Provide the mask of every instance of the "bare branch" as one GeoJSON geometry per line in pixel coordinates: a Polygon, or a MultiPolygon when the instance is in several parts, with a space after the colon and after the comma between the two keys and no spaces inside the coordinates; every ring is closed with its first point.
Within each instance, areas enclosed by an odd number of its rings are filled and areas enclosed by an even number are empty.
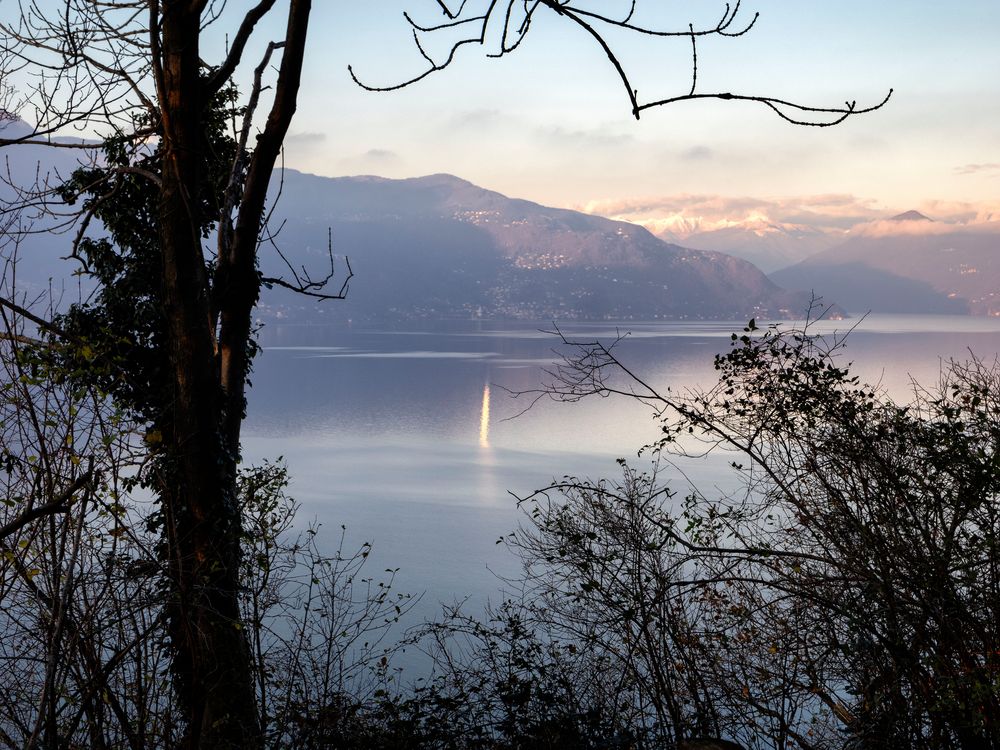
{"type": "Polygon", "coordinates": [[[36,315],[29,310],[18,304],[10,300],[0,297],[0,308],[7,308],[16,314],[30,321],[43,330],[60,338],[76,341],[75,337],[72,336],[50,322],[36,315]]]}
{"type": "Polygon", "coordinates": [[[268,287],[277,286],[311,297],[323,300],[346,299],[350,282],[354,275],[348,256],[344,257],[347,273],[337,293],[328,293],[322,291],[336,275],[336,270],[333,253],[332,228],[328,233],[327,255],[330,266],[329,271],[324,278],[313,280],[304,265],[298,272],[275,242],[271,242],[273,248],[289,270],[292,275],[292,281],[276,277],[261,277],[261,283],[268,287]]]}
{"type": "Polygon", "coordinates": [[[465,13],[465,1],[456,11],[440,0],[439,4],[447,20],[434,24],[419,24],[404,12],[405,18],[412,28],[415,47],[428,66],[423,71],[395,83],[377,85],[367,82],[350,65],[347,70],[355,83],[366,90],[384,92],[405,88],[451,65],[462,48],[470,45],[485,47],[491,29],[498,28],[495,51],[487,52],[488,57],[501,57],[516,50],[526,37],[532,18],[539,7],[543,7],[572,23],[596,42],[620,80],[628,98],[632,114],[638,119],[643,111],[690,100],[713,99],[756,103],[769,109],[785,121],[797,125],[828,127],[842,123],[851,116],[873,112],[885,106],[892,94],[892,89],[879,103],[859,108],[855,102],[846,102],[843,107],[821,107],[800,104],[764,94],[698,93],[698,55],[697,42],[700,37],[738,38],[751,31],[759,19],[759,12],[739,27],[733,28],[741,9],[741,0],[731,5],[727,2],[719,22],[701,29],[690,23],[677,29],[663,28],[636,22],[637,1],[633,0],[624,17],[578,5],[572,0],[491,0],[482,12],[465,13]],[[688,38],[691,45],[691,87],[685,93],[642,102],[621,58],[606,33],[610,30],[621,30],[640,35],[663,39],[688,38]],[[427,51],[421,36],[443,36],[452,33],[459,34],[442,55],[434,56],[427,51]],[[522,15],[520,23],[514,24],[515,10],[522,15]]]}
{"type": "Polygon", "coordinates": [[[206,98],[209,98],[223,88],[230,80],[241,60],[245,49],[259,21],[265,17],[274,5],[277,0],[260,0],[257,5],[247,12],[232,42],[229,53],[223,63],[214,71],[205,84],[206,98]]]}
{"type": "Polygon", "coordinates": [[[92,480],[92,470],[88,470],[85,474],[81,475],[56,497],[46,504],[25,510],[14,520],[0,527],[0,542],[9,536],[15,533],[33,521],[48,515],[68,512],[70,503],[77,492],[92,480]]]}

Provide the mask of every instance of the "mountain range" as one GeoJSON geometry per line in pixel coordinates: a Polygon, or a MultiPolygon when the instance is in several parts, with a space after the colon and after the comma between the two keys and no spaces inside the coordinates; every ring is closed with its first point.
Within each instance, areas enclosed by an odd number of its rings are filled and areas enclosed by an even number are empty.
{"type": "MultiPolygon", "coordinates": [[[[370,320],[445,317],[545,319],[729,319],[802,317],[809,303],[809,295],[782,290],[749,262],[722,253],[684,248],[661,240],[637,225],[507,197],[447,174],[400,180],[371,177],[328,178],[287,170],[273,220],[284,227],[276,241],[293,266],[310,268],[313,276],[321,275],[326,263],[327,228],[331,228],[335,254],[348,256],[355,274],[347,300],[316,309],[314,302],[277,289],[262,298],[261,318],[370,320]]],[[[261,270],[268,276],[282,273],[281,260],[264,253],[261,270]]]]}
{"type": "Polygon", "coordinates": [[[836,246],[844,241],[844,232],[810,226],[806,224],[775,221],[765,216],[755,216],[726,226],[705,229],[697,225],[683,227],[671,226],[655,232],[657,236],[665,241],[696,249],[719,251],[745,259],[767,273],[784,268],[817,253],[836,246]]]}
{"type": "Polygon", "coordinates": [[[853,313],[875,312],[888,313],[940,313],[1000,316],[1000,222],[960,225],[936,222],[914,210],[888,219],[855,227],[846,241],[769,275],[776,283],[791,288],[812,290],[826,298],[831,298],[853,313]]]}
{"type": "MultiPolygon", "coordinates": [[[[0,147],[0,264],[10,281],[11,274],[16,274],[17,294],[31,301],[51,293],[60,298],[83,279],[70,276],[79,266],[63,259],[70,251],[74,235],[73,227],[66,223],[67,215],[58,215],[69,208],[50,200],[49,206],[57,215],[52,215],[43,205],[45,201],[31,200],[30,205],[20,210],[8,210],[12,206],[17,206],[26,195],[44,193],[66,181],[88,152],[71,148],[54,148],[43,145],[19,144],[0,147]],[[17,258],[16,268],[5,268],[8,259],[17,258]]],[[[0,109],[0,139],[13,140],[32,137],[33,129],[19,119],[3,119],[4,113],[0,109]]]]}
{"type": "MultiPolygon", "coordinates": [[[[806,311],[808,296],[782,290],[750,263],[721,253],[688,249],[661,241],[640,226],[509,198],[448,174],[401,180],[367,177],[326,178],[286,169],[271,190],[274,208],[269,227],[276,235],[262,246],[260,269],[268,277],[323,277],[329,269],[328,236],[332,236],[334,254],[349,257],[354,272],[347,300],[323,304],[275,285],[264,293],[258,311],[261,319],[375,321],[453,317],[544,319],[730,319],[799,317],[806,311]]],[[[36,229],[17,249],[18,290],[28,295],[70,289],[86,280],[73,279],[74,264],[60,259],[68,254],[73,234],[49,232],[59,221],[23,215],[36,229]]],[[[12,199],[12,184],[59,183],[77,166],[78,151],[26,145],[3,148],[9,184],[0,184],[0,199],[12,199]]],[[[0,139],[31,137],[31,127],[16,119],[0,122],[0,139]]],[[[0,250],[8,256],[14,248],[6,242],[0,250]]]]}
{"type": "MultiPolygon", "coordinates": [[[[822,298],[835,300],[851,313],[907,313],[1000,316],[1000,220],[988,210],[951,221],[934,220],[913,209],[887,218],[847,223],[844,217],[826,216],[816,225],[770,218],[765,210],[748,212],[745,206],[734,208],[735,216],[685,216],[680,212],[686,201],[681,195],[676,213],[670,214],[669,203],[661,202],[659,217],[628,216],[667,241],[695,248],[709,248],[749,260],[766,272],[778,285],[789,289],[810,290],[822,298]]],[[[611,211],[620,210],[621,203],[611,202],[611,211]]]]}
{"type": "MultiPolygon", "coordinates": [[[[836,304],[830,312],[898,312],[1000,315],[1000,222],[960,225],[935,222],[916,212],[853,227],[849,232],[771,221],[765,216],[707,227],[664,227],[658,237],[636,224],[510,198],[445,174],[399,180],[368,176],[331,178],[287,170],[271,192],[275,207],[270,226],[278,235],[261,250],[261,272],[266,276],[290,276],[288,266],[321,278],[329,268],[327,237],[331,233],[335,256],[349,256],[355,274],[346,301],[319,303],[275,286],[261,296],[260,319],[381,321],[457,317],[537,319],[698,319],[797,318],[803,315],[813,294],[836,304]],[[748,258],[773,271],[767,277],[748,258]]],[[[46,220],[38,219],[33,234],[17,249],[19,291],[29,294],[76,287],[73,264],[59,259],[67,253],[73,235],[47,232],[46,220]]],[[[35,146],[3,148],[5,179],[0,185],[0,198],[11,198],[9,182],[58,181],[73,171],[79,152],[35,146]]],[[[0,138],[18,138],[31,132],[25,124],[15,121],[0,125],[0,138]]],[[[14,247],[5,241],[0,250],[7,257],[14,247]]]]}

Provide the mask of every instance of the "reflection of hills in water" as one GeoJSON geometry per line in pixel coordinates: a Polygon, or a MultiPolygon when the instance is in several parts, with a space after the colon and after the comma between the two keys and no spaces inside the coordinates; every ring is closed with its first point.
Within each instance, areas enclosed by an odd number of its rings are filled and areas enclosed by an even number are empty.
{"type": "MultiPolygon", "coordinates": [[[[355,275],[347,301],[317,309],[313,303],[276,290],[264,297],[263,318],[301,319],[403,320],[443,317],[502,319],[715,319],[782,318],[802,316],[808,302],[807,295],[786,293],[748,262],[718,253],[686,249],[663,242],[639,226],[508,198],[446,174],[400,181],[370,177],[330,178],[287,172],[275,221],[286,221],[279,242],[295,267],[306,266],[316,275],[325,267],[327,227],[332,227],[336,254],[349,256],[355,275]]],[[[280,267],[266,257],[262,262],[266,275],[280,274],[280,267]]]]}

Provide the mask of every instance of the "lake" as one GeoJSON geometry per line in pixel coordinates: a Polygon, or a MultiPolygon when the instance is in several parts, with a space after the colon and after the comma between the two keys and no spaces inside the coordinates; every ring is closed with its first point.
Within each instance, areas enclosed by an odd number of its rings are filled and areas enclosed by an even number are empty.
{"type": "MultiPolygon", "coordinates": [[[[434,616],[439,603],[468,597],[475,607],[502,590],[501,577],[517,574],[517,564],[496,540],[516,527],[519,515],[511,492],[522,496],[561,476],[616,477],[616,457],[630,457],[637,466],[649,465],[649,458],[636,458],[636,450],[657,437],[657,426],[646,406],[627,400],[596,398],[569,405],[542,399],[522,415],[528,400],[512,398],[508,392],[536,390],[545,380],[544,369],[556,360],[557,338],[540,330],[552,324],[468,322],[440,322],[407,329],[383,330],[273,325],[262,332],[263,353],[256,362],[245,430],[245,452],[247,461],[284,456],[292,478],[291,494],[302,504],[299,521],[319,520],[333,545],[344,523],[353,546],[373,542],[372,571],[399,567],[398,589],[424,595],[417,615],[434,616]]],[[[991,360],[1000,352],[1000,320],[951,316],[871,316],[861,321],[828,321],[815,326],[818,333],[842,332],[855,325],[843,357],[865,381],[882,383],[896,398],[906,399],[911,376],[926,385],[935,382],[943,358],[967,359],[970,353],[991,360]]],[[[569,323],[561,326],[569,338],[614,340],[618,333],[631,332],[618,348],[619,358],[658,387],[684,388],[713,382],[713,355],[728,350],[730,333],[742,330],[743,322],[569,323]]],[[[720,460],[685,466],[685,475],[704,488],[723,480],[720,460]]]]}

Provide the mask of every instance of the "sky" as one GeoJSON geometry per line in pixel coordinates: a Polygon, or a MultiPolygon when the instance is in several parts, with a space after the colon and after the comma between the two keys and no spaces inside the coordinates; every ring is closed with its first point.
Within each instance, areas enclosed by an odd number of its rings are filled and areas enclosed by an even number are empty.
{"type": "MultiPolygon", "coordinates": [[[[1000,203],[1000,4],[994,0],[964,0],[960,3],[841,0],[837,2],[745,1],[733,28],[760,12],[754,29],[740,38],[706,38],[699,46],[699,90],[769,95],[821,107],[855,99],[861,107],[879,102],[891,88],[894,96],[881,111],[852,118],[836,128],[804,128],[787,124],[757,104],[713,101],[686,102],[648,111],[636,122],[619,79],[591,37],[542,7],[520,49],[498,60],[486,57],[496,43],[462,48],[451,66],[402,91],[366,93],[350,80],[347,65],[371,85],[394,84],[425,69],[402,12],[426,24],[444,20],[435,0],[368,0],[362,3],[327,2],[316,5],[299,110],[287,143],[286,165],[327,176],[374,174],[395,179],[445,171],[508,195],[555,206],[650,217],[694,205],[731,213],[754,201],[791,216],[813,209],[825,215],[876,217],[916,207],[938,218],[993,217],[1000,203]]],[[[686,92],[692,83],[689,39],[645,40],[614,34],[609,38],[641,93],[652,99],[686,92]]],[[[698,0],[668,3],[637,0],[640,17],[679,28],[721,16],[726,5],[698,0]]],[[[428,35],[423,42],[431,56],[447,47],[447,37],[428,35]]],[[[594,0],[589,7],[628,7],[616,0],[594,0]]]]}
{"type": "MultiPolygon", "coordinates": [[[[636,122],[620,80],[593,37],[546,7],[538,7],[530,30],[516,52],[495,59],[497,28],[490,28],[485,46],[465,45],[447,68],[397,92],[370,93],[351,81],[348,64],[370,85],[394,85],[427,69],[403,13],[431,26],[444,20],[438,0],[325,0],[314,4],[299,110],[286,143],[286,166],[326,176],[369,174],[400,178],[447,172],[510,196],[637,221],[653,227],[760,218],[841,227],[915,208],[936,219],[968,222],[1000,219],[1000,2],[996,0],[907,0],[744,0],[731,29],[740,29],[760,13],[751,31],[736,38],[705,37],[698,45],[698,91],[770,96],[815,106],[838,106],[851,99],[861,107],[879,103],[892,88],[892,97],[880,111],[854,117],[834,128],[795,127],[758,104],[709,100],[684,102],[647,111],[636,122]]],[[[645,100],[687,93],[692,80],[690,39],[656,39],[612,31],[605,36],[645,100]]],[[[726,4],[713,0],[636,0],[636,22],[662,28],[710,27],[724,14],[726,4]]],[[[228,0],[222,19],[211,28],[206,60],[214,62],[252,0],[228,0]]],[[[266,41],[283,36],[283,20],[276,8],[246,56],[241,75],[244,92],[266,41]]],[[[424,51],[440,61],[453,38],[444,32],[421,35],[424,51]]],[[[574,6],[626,14],[631,0],[572,0],[574,6]]],[[[469,13],[489,0],[466,0],[469,13]]]]}

